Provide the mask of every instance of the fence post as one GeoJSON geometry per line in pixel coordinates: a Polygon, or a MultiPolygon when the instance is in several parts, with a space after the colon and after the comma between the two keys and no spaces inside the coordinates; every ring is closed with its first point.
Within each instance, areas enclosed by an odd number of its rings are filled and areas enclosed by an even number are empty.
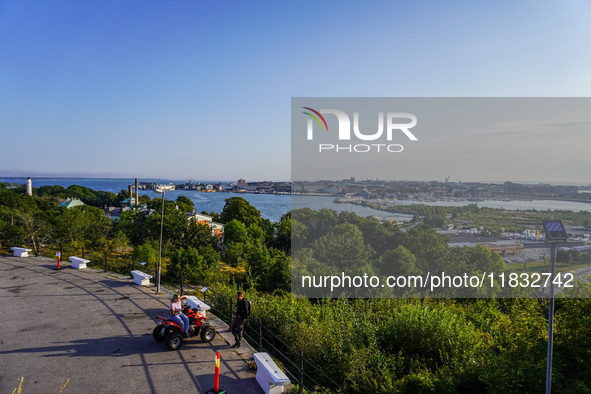
{"type": "Polygon", "coordinates": [[[232,312],[233,301],[232,297],[229,297],[229,316],[228,318],[229,320],[230,325],[232,321],[233,311],[232,312]]]}
{"type": "Polygon", "coordinates": [[[180,275],[180,294],[182,297],[183,293],[183,273],[181,268],[180,275]]]}
{"type": "Polygon", "coordinates": [[[108,271],[107,254],[106,250],[104,250],[104,271],[106,272],[108,271]]]}
{"type": "Polygon", "coordinates": [[[263,341],[262,324],[262,319],[259,318],[258,320],[259,336],[259,351],[262,351],[263,347],[263,341]]]}
{"type": "Polygon", "coordinates": [[[303,365],[303,350],[300,349],[299,354],[299,380],[298,384],[299,388],[298,392],[299,394],[303,394],[303,380],[304,376],[303,365]]]}

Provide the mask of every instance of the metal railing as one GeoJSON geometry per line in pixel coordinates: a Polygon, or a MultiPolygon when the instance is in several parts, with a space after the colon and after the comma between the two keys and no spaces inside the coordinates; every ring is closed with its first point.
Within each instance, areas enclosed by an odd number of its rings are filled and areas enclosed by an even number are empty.
{"type": "MultiPolygon", "coordinates": [[[[302,350],[293,348],[278,335],[262,323],[262,319],[255,319],[251,317],[245,321],[243,335],[252,346],[259,352],[266,352],[272,356],[292,381],[298,383],[299,393],[309,392],[338,393],[348,393],[344,388],[306,358],[302,350]]],[[[234,298],[219,293],[209,288],[203,293],[203,301],[211,307],[210,311],[225,322],[231,324],[235,303],[234,298]]]]}

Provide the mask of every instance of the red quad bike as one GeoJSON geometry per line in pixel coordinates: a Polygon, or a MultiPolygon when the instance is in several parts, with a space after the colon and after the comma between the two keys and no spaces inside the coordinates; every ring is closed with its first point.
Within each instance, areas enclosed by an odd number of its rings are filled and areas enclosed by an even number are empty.
{"type": "MultiPolygon", "coordinates": [[[[170,350],[178,350],[182,345],[184,336],[181,327],[174,321],[166,317],[158,316],[154,318],[162,320],[155,328],[153,332],[153,336],[156,341],[165,342],[170,350]]],[[[190,327],[186,338],[200,336],[203,342],[210,342],[215,338],[216,332],[213,326],[210,325],[207,317],[202,314],[195,308],[191,309],[189,305],[185,305],[181,311],[189,318],[190,327]]]]}

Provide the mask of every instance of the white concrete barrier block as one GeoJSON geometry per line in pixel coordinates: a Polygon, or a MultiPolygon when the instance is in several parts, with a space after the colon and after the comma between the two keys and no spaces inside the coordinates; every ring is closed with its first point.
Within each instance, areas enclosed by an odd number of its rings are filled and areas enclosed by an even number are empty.
{"type": "Polygon", "coordinates": [[[134,279],[134,283],[139,285],[146,286],[150,285],[150,280],[152,277],[152,275],[150,275],[138,270],[131,271],[131,275],[132,274],[134,279]]]}
{"type": "Polygon", "coordinates": [[[28,257],[28,252],[30,252],[33,250],[31,249],[24,248],[18,247],[12,247],[11,249],[13,250],[15,258],[16,257],[28,257]]]}
{"type": "Polygon", "coordinates": [[[284,387],[292,382],[290,380],[287,376],[277,365],[267,353],[255,353],[253,357],[256,363],[257,367],[256,379],[259,384],[266,394],[275,394],[284,392],[284,387]]]}
{"type": "Polygon", "coordinates": [[[70,256],[69,258],[72,263],[72,267],[78,269],[83,269],[87,268],[86,264],[90,262],[90,260],[81,258],[76,256],[70,256]]]}
{"type": "Polygon", "coordinates": [[[210,311],[210,306],[206,304],[195,296],[188,296],[187,303],[188,304],[189,304],[191,308],[195,308],[199,310],[199,312],[206,316],[207,316],[206,313],[209,309],[210,311]]]}

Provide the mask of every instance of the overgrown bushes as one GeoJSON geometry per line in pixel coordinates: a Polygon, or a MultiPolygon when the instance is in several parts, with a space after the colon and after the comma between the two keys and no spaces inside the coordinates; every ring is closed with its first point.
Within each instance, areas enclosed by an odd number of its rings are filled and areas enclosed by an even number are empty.
{"type": "MultiPolygon", "coordinates": [[[[547,321],[538,299],[470,299],[460,300],[440,299],[420,300],[398,299],[368,299],[358,300],[336,299],[310,300],[246,292],[255,305],[254,319],[261,319],[263,324],[276,332],[295,349],[302,349],[306,358],[351,392],[394,393],[470,393],[474,392],[507,393],[540,392],[544,391],[547,341],[547,321]]],[[[582,393],[591,391],[589,359],[591,361],[591,299],[569,299],[558,301],[556,313],[553,387],[560,392],[582,393]]],[[[233,295],[237,288],[226,286],[219,289],[229,298],[233,295]]]]}

